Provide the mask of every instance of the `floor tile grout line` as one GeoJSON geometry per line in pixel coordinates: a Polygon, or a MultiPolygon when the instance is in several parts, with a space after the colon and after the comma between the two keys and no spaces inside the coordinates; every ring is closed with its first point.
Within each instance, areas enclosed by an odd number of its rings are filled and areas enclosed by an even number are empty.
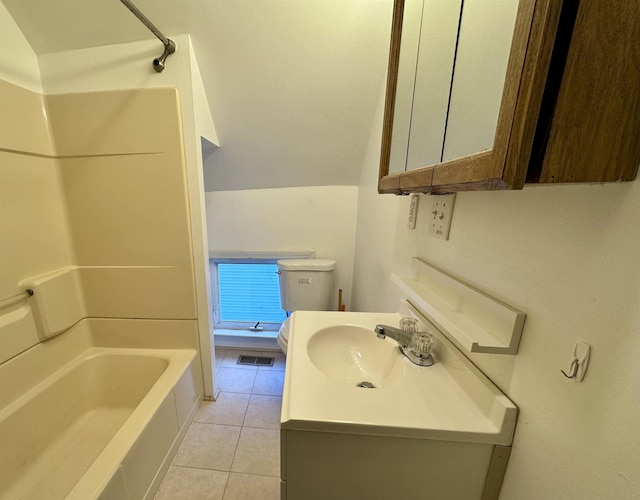
{"type": "Polygon", "coordinates": [[[240,474],[252,476],[256,476],[270,478],[278,478],[281,476],[277,475],[262,474],[256,473],[243,472],[235,471],[230,471],[229,475],[230,474],[240,474]]]}
{"type": "Polygon", "coordinates": [[[251,393],[243,392],[232,391],[226,390],[222,390],[219,392],[223,393],[234,394],[242,394],[251,395],[251,393]]]}
{"type": "MultiPolygon", "coordinates": [[[[242,394],[251,396],[253,395],[260,396],[277,397],[282,398],[282,394],[275,394],[253,393],[237,392],[225,390],[221,390],[219,394],[242,394]]],[[[209,403],[214,403],[216,402],[212,402],[206,401],[209,403]]]]}
{"type": "Polygon", "coordinates": [[[231,473],[231,470],[215,469],[211,468],[201,467],[186,465],[172,465],[172,467],[179,468],[191,469],[207,471],[219,472],[229,474],[231,473]]]}
{"type": "Polygon", "coordinates": [[[280,476],[275,475],[255,473],[250,472],[236,471],[229,470],[215,469],[185,465],[173,465],[171,467],[197,470],[208,471],[224,473],[228,475],[234,474],[238,474],[265,477],[276,478],[280,476]]]}
{"type": "Polygon", "coordinates": [[[242,427],[244,428],[247,416],[248,411],[251,404],[251,402],[253,394],[249,394],[249,399],[243,416],[242,427]]]}
{"type": "MultiPolygon", "coordinates": [[[[238,437],[231,462],[230,469],[230,473],[233,468],[233,467],[240,442],[240,440],[242,436],[242,431],[244,427],[245,426],[241,426],[240,429],[240,433],[239,431],[238,437]]],[[[246,415],[246,409],[245,411],[245,417],[246,415]]],[[[243,418],[243,424],[244,422],[244,416],[243,418]]],[[[224,499],[224,494],[223,497],[224,499]]]]}
{"type": "Polygon", "coordinates": [[[231,427],[242,428],[242,425],[228,424],[223,423],[203,422],[196,421],[194,420],[191,425],[195,424],[193,423],[208,425],[214,425],[218,426],[231,427]]]}
{"type": "Polygon", "coordinates": [[[227,478],[225,482],[224,488],[222,494],[222,500],[224,500],[227,490],[229,484],[230,474],[231,476],[231,471],[229,471],[227,475],[227,478]]]}

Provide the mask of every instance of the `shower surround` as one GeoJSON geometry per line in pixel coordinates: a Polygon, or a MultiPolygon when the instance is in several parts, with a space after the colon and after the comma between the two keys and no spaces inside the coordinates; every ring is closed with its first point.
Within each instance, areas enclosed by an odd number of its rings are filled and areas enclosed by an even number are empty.
{"type": "MultiPolygon", "coordinates": [[[[31,424],[20,428],[25,442],[49,425],[56,414],[74,414],[77,425],[111,404],[125,410],[114,425],[113,439],[122,428],[140,437],[160,430],[167,447],[142,486],[127,469],[125,459],[130,451],[145,449],[134,440],[120,440],[121,449],[109,455],[117,462],[108,463],[91,453],[76,467],[77,485],[87,480],[83,475],[90,472],[97,484],[110,486],[106,491],[94,488],[88,498],[152,498],[156,476],[160,477],[202,394],[193,255],[179,95],[176,89],[167,88],[74,94],[42,95],[0,80],[0,230],[0,299],[12,297],[29,287],[35,294],[0,303],[0,370],[3,392],[0,402],[0,437],[17,433],[10,423],[29,408],[35,408],[65,383],[67,398],[54,397],[48,406],[29,414],[31,424]],[[158,369],[136,396],[121,403],[111,395],[127,385],[116,381],[124,372],[126,381],[145,377],[154,362],[158,369]],[[79,409],[70,393],[81,389],[85,372],[94,374],[95,390],[103,393],[79,409]],[[168,405],[182,416],[169,428],[152,424],[155,413],[168,405]],[[190,396],[177,405],[175,384],[188,374],[190,396]],[[46,370],[37,359],[46,351],[46,370]],[[146,406],[146,417],[140,419],[139,405],[146,406]],[[148,394],[155,394],[155,403],[149,403],[148,394]],[[94,349],[116,350],[108,354],[94,349]],[[79,349],[75,339],[84,338],[79,349]]],[[[40,468],[52,448],[43,447],[24,457],[3,445],[3,459],[16,466],[11,484],[3,485],[0,499],[37,468],[39,477],[48,473],[40,468]]],[[[75,487],[65,479],[65,486],[47,498],[64,498],[75,487]]],[[[103,450],[116,447],[110,439],[103,450]]],[[[52,465],[63,460],[47,458],[52,465]]]]}

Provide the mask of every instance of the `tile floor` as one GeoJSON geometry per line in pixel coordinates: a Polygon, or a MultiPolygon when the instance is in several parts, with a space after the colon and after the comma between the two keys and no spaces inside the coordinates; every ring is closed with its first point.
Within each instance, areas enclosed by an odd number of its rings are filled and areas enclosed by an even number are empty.
{"type": "Polygon", "coordinates": [[[285,357],[281,352],[263,351],[262,355],[275,357],[274,367],[239,366],[235,363],[240,354],[258,355],[257,351],[244,351],[216,348],[216,383],[221,392],[216,402],[204,401],[199,410],[156,496],[156,500],[237,500],[241,499],[262,500],[280,500],[280,439],[279,428],[285,365],[285,357]]]}

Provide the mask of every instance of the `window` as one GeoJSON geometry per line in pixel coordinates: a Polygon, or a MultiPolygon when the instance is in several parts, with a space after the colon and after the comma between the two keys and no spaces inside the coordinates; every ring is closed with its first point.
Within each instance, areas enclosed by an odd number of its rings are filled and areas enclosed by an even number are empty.
{"type": "Polygon", "coordinates": [[[269,330],[278,328],[285,319],[287,314],[280,308],[279,282],[277,272],[277,265],[269,263],[217,263],[218,292],[219,292],[217,312],[215,324],[219,327],[235,329],[261,328],[269,330]]]}
{"type": "Polygon", "coordinates": [[[214,306],[214,327],[218,329],[253,330],[278,330],[281,324],[286,318],[286,313],[280,306],[280,292],[276,261],[281,258],[305,258],[310,254],[282,255],[266,257],[257,257],[250,254],[241,254],[234,256],[214,256],[210,261],[214,306]]]}

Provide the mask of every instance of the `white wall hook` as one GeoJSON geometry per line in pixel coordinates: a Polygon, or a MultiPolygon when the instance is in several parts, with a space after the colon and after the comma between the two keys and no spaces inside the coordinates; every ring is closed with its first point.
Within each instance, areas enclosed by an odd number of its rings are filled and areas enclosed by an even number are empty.
{"type": "Polygon", "coordinates": [[[561,370],[562,374],[567,378],[573,379],[580,382],[584,379],[588,365],[590,354],[590,345],[583,342],[577,342],[574,348],[570,367],[568,375],[564,370],[561,370]]]}

